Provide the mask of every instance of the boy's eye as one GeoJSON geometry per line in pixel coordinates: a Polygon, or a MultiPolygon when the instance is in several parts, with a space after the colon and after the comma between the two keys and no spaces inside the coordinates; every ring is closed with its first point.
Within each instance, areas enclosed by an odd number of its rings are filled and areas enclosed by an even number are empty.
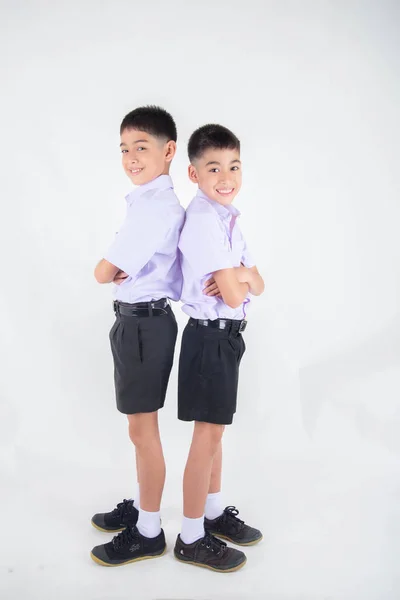
{"type": "Polygon", "coordinates": [[[146,149],[143,147],[138,147],[137,150],[140,151],[141,151],[146,149]]]}
{"type": "Polygon", "coordinates": [[[128,151],[125,149],[123,149],[121,150],[122,154],[126,153],[128,151]]]}
{"type": "Polygon", "coordinates": [[[237,166],[233,166],[231,170],[235,171],[239,170],[239,167],[237,166]]]}
{"type": "Polygon", "coordinates": [[[215,173],[219,171],[219,169],[217,168],[213,168],[209,171],[215,173]]]}

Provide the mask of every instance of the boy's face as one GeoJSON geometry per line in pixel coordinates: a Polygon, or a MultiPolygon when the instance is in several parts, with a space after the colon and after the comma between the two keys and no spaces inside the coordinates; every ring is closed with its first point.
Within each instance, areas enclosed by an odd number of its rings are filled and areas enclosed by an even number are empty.
{"type": "Polygon", "coordinates": [[[239,151],[235,149],[209,149],[201,157],[193,161],[188,170],[191,181],[198,184],[199,188],[211,199],[223,205],[230,205],[241,188],[242,178],[240,155],[239,151]]]}
{"type": "Polygon", "coordinates": [[[166,141],[145,132],[133,129],[125,129],[121,135],[121,142],[120,146],[122,154],[122,164],[125,172],[134,185],[142,185],[150,181],[163,174],[168,174],[171,161],[176,151],[176,145],[174,141],[166,141]]]}

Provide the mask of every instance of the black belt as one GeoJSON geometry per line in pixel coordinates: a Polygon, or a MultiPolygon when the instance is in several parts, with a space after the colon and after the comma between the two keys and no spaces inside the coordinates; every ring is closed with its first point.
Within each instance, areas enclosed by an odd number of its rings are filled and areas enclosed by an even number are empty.
{"type": "Polygon", "coordinates": [[[205,319],[207,320],[190,318],[189,322],[190,322],[199,326],[215,328],[222,330],[226,330],[241,333],[246,329],[247,324],[247,320],[242,320],[224,319],[222,318],[214,320],[205,319]]]}
{"type": "Polygon", "coordinates": [[[113,306],[116,316],[122,315],[125,316],[138,317],[161,316],[169,313],[166,309],[169,305],[167,298],[162,298],[162,299],[155,301],[130,304],[118,301],[113,301],[113,306]]]}

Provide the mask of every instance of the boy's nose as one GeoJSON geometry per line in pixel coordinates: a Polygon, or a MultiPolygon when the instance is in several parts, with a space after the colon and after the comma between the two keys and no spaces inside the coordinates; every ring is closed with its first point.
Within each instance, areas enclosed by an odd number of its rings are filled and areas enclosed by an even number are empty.
{"type": "Polygon", "coordinates": [[[224,184],[224,185],[230,182],[230,179],[229,174],[222,174],[222,177],[220,179],[220,184],[224,184]]]}

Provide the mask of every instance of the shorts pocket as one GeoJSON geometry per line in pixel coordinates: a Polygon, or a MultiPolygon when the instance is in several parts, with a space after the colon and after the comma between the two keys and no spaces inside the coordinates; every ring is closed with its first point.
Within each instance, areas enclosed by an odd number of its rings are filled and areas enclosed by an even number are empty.
{"type": "Polygon", "coordinates": [[[119,323],[118,319],[116,319],[110,330],[109,335],[110,342],[113,338],[119,323]]]}
{"type": "Polygon", "coordinates": [[[239,362],[239,364],[246,350],[246,346],[243,338],[241,334],[239,337],[241,343],[240,346],[239,362]]]}
{"type": "Polygon", "coordinates": [[[121,338],[122,346],[126,348],[126,355],[129,360],[143,362],[143,351],[142,334],[138,320],[135,319],[135,321],[129,321],[127,325],[123,328],[123,332],[121,338]]]}
{"type": "Polygon", "coordinates": [[[246,347],[242,336],[240,335],[234,338],[230,337],[227,339],[228,345],[227,347],[230,349],[231,354],[233,353],[234,358],[238,365],[240,364],[241,360],[246,349],[246,347]]]}

